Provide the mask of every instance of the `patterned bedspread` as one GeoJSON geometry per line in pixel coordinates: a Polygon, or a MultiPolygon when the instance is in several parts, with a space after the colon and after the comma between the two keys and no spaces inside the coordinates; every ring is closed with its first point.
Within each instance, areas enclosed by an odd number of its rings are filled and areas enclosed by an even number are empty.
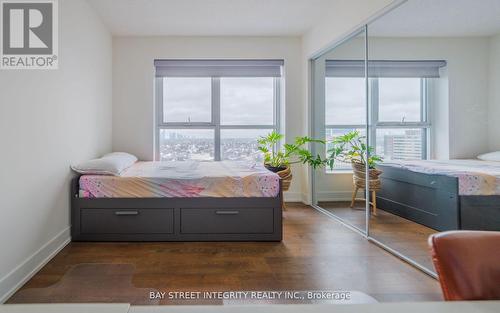
{"type": "Polygon", "coordinates": [[[219,162],[138,162],[126,170],[119,176],[93,175],[82,175],[79,180],[80,190],[80,197],[110,198],[115,197],[125,198],[136,197],[276,197],[279,192],[279,176],[267,170],[261,165],[250,164],[246,162],[223,161],[219,162]]]}
{"type": "Polygon", "coordinates": [[[462,160],[457,159],[453,160],[431,160],[413,161],[387,162],[382,165],[392,166],[406,169],[415,172],[431,174],[441,174],[458,178],[459,186],[459,195],[500,195],[500,162],[476,160],[462,160]]]}

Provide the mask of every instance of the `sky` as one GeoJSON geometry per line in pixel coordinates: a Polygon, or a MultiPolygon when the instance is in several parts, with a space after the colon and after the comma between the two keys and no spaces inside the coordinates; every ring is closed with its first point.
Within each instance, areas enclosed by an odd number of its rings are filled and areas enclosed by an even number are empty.
{"type": "Polygon", "coordinates": [[[379,120],[382,121],[401,122],[403,118],[407,122],[416,122],[420,121],[420,78],[379,78],[379,120]]]}
{"type": "Polygon", "coordinates": [[[273,125],[274,93],[274,78],[220,78],[221,90],[221,125],[273,125]]]}
{"type": "Polygon", "coordinates": [[[165,78],[163,86],[164,110],[164,122],[211,122],[211,78],[165,78]]]}
{"type": "MultiPolygon", "coordinates": [[[[273,125],[273,113],[274,87],[273,78],[220,78],[221,94],[221,125],[273,125]]],[[[211,122],[211,78],[164,78],[164,120],[168,122],[211,122]]]]}
{"type": "MultiPolygon", "coordinates": [[[[246,129],[242,130],[232,129],[221,129],[221,140],[228,138],[256,138],[266,135],[272,130],[274,118],[274,78],[220,78],[221,108],[221,124],[230,126],[239,125],[269,125],[270,129],[246,129]]],[[[163,86],[164,102],[164,121],[169,122],[211,122],[211,78],[165,78],[163,86]]],[[[177,132],[187,137],[212,139],[214,135],[214,130],[197,129],[185,130],[164,130],[162,134],[168,138],[168,133],[177,132]]]]}
{"type": "MultiPolygon", "coordinates": [[[[325,121],[327,125],[365,125],[365,91],[364,78],[345,78],[327,77],[325,81],[325,121]]],[[[379,121],[392,122],[401,122],[404,117],[406,121],[420,121],[420,78],[379,78],[379,121]]]]}

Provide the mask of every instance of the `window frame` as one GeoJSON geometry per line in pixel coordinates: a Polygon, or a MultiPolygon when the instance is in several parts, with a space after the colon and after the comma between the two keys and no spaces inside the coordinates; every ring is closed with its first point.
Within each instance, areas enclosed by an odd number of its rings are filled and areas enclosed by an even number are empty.
{"type": "Polygon", "coordinates": [[[163,98],[163,79],[177,76],[166,76],[164,77],[155,77],[155,116],[154,153],[154,161],[161,161],[160,152],[160,133],[162,129],[209,129],[214,130],[214,161],[221,161],[221,131],[229,129],[267,129],[270,131],[274,131],[280,132],[281,128],[281,85],[282,77],[273,77],[273,125],[248,125],[225,125],[221,124],[221,88],[220,79],[225,77],[217,76],[205,76],[211,79],[211,122],[165,122],[163,118],[164,117],[163,98]]]}
{"type": "MultiPolygon", "coordinates": [[[[371,109],[368,115],[370,120],[369,122],[370,136],[371,140],[370,145],[374,147],[374,152],[377,153],[376,135],[377,129],[421,129],[423,133],[422,136],[422,160],[429,159],[431,153],[430,148],[431,125],[430,120],[430,95],[429,80],[426,78],[420,77],[414,77],[420,79],[420,106],[421,122],[385,122],[379,120],[379,82],[377,77],[373,77],[369,79],[369,90],[371,109]]],[[[325,124],[325,129],[339,129],[351,130],[352,129],[365,129],[367,125],[361,124],[340,125],[334,124],[325,124]]],[[[333,170],[326,169],[326,173],[329,174],[343,172],[351,172],[351,168],[345,168],[341,167],[333,170]]]]}

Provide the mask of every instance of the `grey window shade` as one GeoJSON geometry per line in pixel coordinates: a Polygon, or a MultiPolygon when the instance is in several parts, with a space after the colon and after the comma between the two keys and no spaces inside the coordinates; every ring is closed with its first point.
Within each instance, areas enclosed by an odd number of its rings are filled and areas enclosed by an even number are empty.
{"type": "MultiPolygon", "coordinates": [[[[440,77],[439,72],[439,68],[446,66],[446,61],[388,61],[374,60],[368,62],[368,77],[411,77],[432,78],[436,78],[440,77]]],[[[365,65],[363,60],[326,60],[326,77],[365,77],[365,65]]]]}
{"type": "Polygon", "coordinates": [[[155,60],[154,63],[157,77],[246,77],[281,77],[282,73],[282,69],[284,62],[283,60],[155,60]]]}

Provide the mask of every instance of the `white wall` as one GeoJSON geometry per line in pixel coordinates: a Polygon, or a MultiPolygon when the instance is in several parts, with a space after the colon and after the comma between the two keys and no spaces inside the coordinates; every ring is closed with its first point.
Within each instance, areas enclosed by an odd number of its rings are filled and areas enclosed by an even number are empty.
{"type": "Polygon", "coordinates": [[[2,147],[0,162],[2,166],[0,178],[0,245],[1,249],[0,266],[0,302],[15,287],[46,258],[69,240],[69,182],[72,174],[69,168],[70,163],[94,157],[111,150],[111,55],[112,43],[111,36],[85,0],[59,0],[59,70],[18,70],[0,71],[0,140],[2,147]]]}
{"type": "Polygon", "coordinates": [[[429,107],[430,121],[432,128],[430,142],[430,158],[438,160],[446,160],[450,158],[450,104],[449,77],[448,67],[440,68],[440,77],[438,78],[428,80],[428,92],[430,108],[429,107]]]}
{"type": "MultiPolygon", "coordinates": [[[[206,59],[214,58],[225,59],[237,58],[258,59],[285,59],[285,90],[284,94],[285,114],[285,130],[287,141],[291,141],[297,136],[302,136],[303,123],[303,110],[305,106],[302,100],[301,43],[300,38],[292,37],[114,37],[113,42],[113,150],[130,152],[145,160],[153,160],[154,150],[154,109],[153,86],[154,70],[153,63],[154,59],[182,58],[187,59],[191,58],[206,59]]],[[[301,171],[295,168],[294,175],[290,191],[286,195],[288,201],[301,201],[301,171]]]]}
{"type": "Polygon", "coordinates": [[[489,77],[489,112],[488,116],[489,128],[489,151],[496,151],[500,150],[500,34],[490,39],[490,47],[489,70],[490,68],[489,77]]]}

